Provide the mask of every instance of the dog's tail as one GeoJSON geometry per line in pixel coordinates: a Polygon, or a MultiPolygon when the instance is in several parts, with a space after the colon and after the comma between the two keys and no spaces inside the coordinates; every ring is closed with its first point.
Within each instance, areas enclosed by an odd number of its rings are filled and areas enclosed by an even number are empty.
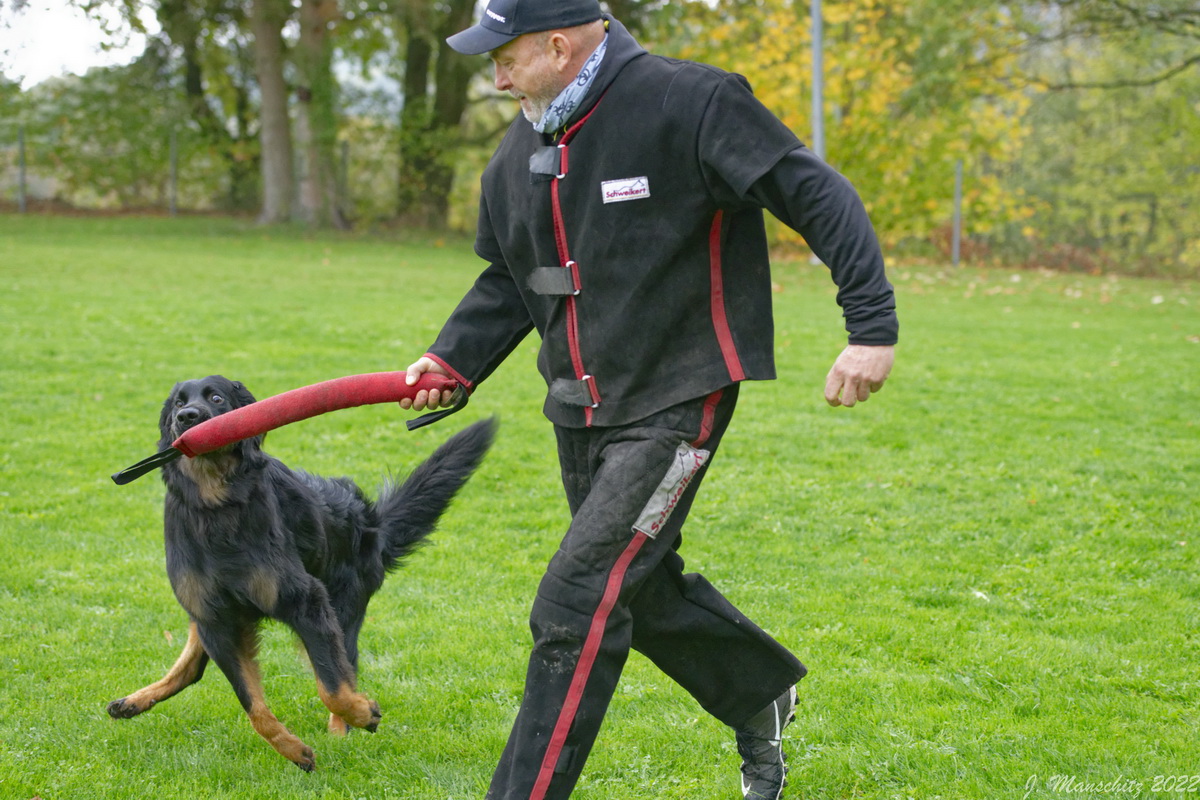
{"type": "Polygon", "coordinates": [[[384,486],[376,505],[380,526],[387,536],[383,550],[384,565],[389,571],[397,566],[399,561],[419,546],[424,538],[434,530],[437,522],[455,495],[471,476],[492,444],[497,424],[494,418],[477,422],[450,438],[400,484],[390,483],[384,486]]]}

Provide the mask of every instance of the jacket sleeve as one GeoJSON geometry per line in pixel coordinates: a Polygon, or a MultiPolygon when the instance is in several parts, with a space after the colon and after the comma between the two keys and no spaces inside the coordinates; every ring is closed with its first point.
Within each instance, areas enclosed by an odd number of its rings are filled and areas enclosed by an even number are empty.
{"type": "Polygon", "coordinates": [[[472,390],[490,375],[518,345],[533,328],[533,322],[515,281],[490,233],[491,229],[485,202],[481,200],[479,231],[476,246],[477,253],[490,262],[450,316],[427,354],[448,369],[453,376],[472,390]]]}
{"type": "Polygon", "coordinates": [[[802,236],[818,258],[829,267],[833,281],[838,286],[837,301],[842,308],[850,343],[869,345],[894,345],[899,337],[893,288],[886,278],[881,248],[862,201],[848,180],[804,146],[791,151],[750,187],[749,196],[802,236]]]}
{"type": "Polygon", "coordinates": [[[699,149],[708,187],[718,205],[729,209],[754,205],[767,210],[802,235],[812,250],[830,269],[852,344],[886,345],[896,343],[898,332],[893,289],[886,279],[882,251],[862,201],[848,180],[807,149],[784,124],[755,98],[744,79],[731,73],[719,84],[710,99],[701,124],[699,149]]]}

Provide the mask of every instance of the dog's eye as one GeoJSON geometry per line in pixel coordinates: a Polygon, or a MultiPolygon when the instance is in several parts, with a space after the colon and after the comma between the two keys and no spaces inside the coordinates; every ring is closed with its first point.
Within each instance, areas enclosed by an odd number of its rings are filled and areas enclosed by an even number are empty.
{"type": "Polygon", "coordinates": [[[211,402],[216,405],[223,404],[225,402],[223,397],[219,395],[215,394],[211,398],[211,402]]]}
{"type": "Polygon", "coordinates": [[[174,405],[177,408],[182,408],[185,404],[182,398],[176,398],[174,405]]]}

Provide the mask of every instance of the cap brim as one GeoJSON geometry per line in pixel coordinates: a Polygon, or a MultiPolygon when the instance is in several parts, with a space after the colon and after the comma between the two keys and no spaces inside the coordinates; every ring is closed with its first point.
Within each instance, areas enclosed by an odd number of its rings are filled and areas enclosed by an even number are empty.
{"type": "Polygon", "coordinates": [[[445,39],[451,48],[464,55],[478,55],[488,53],[516,39],[517,35],[496,32],[477,24],[445,39]]]}

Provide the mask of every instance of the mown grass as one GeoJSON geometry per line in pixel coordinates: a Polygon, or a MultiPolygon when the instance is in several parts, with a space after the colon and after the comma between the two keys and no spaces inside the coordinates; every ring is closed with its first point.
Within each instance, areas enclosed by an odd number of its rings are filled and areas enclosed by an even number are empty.
{"type": "MultiPolygon", "coordinates": [[[[1200,285],[1189,283],[895,266],[904,335],[894,376],[882,394],[850,412],[824,406],[823,375],[844,341],[828,277],[805,263],[777,267],[778,382],[747,385],[741,408],[686,531],[685,557],[811,666],[790,740],[792,798],[1003,798],[1079,796],[1061,776],[1095,784],[1126,779],[1119,796],[1154,796],[1154,776],[1199,774],[1200,548],[1200,285]]],[[[0,798],[481,798],[520,698],[528,637],[526,608],[566,520],[531,338],[477,394],[464,416],[409,434],[400,409],[378,406],[329,414],[270,434],[268,450],[293,465],[374,485],[388,471],[405,471],[469,419],[498,413],[503,426],[495,449],[429,546],[376,597],[363,637],[362,687],[385,708],[380,732],[330,739],[311,676],[286,630],[268,628],[261,660],[273,710],[317,751],[318,771],[310,776],[287,764],[254,734],[220,673],[133,721],[109,720],[104,704],[158,677],[174,661],[187,629],[162,570],[161,485],[155,476],[118,488],[107,476],[153,451],[158,407],[175,380],[217,372],[243,380],[260,397],[340,375],[401,368],[422,352],[480,267],[466,242],[303,235],[214,220],[84,220],[0,215],[0,798]]],[[[633,656],[576,798],[740,798],[731,735],[639,656],[633,656]]]]}

